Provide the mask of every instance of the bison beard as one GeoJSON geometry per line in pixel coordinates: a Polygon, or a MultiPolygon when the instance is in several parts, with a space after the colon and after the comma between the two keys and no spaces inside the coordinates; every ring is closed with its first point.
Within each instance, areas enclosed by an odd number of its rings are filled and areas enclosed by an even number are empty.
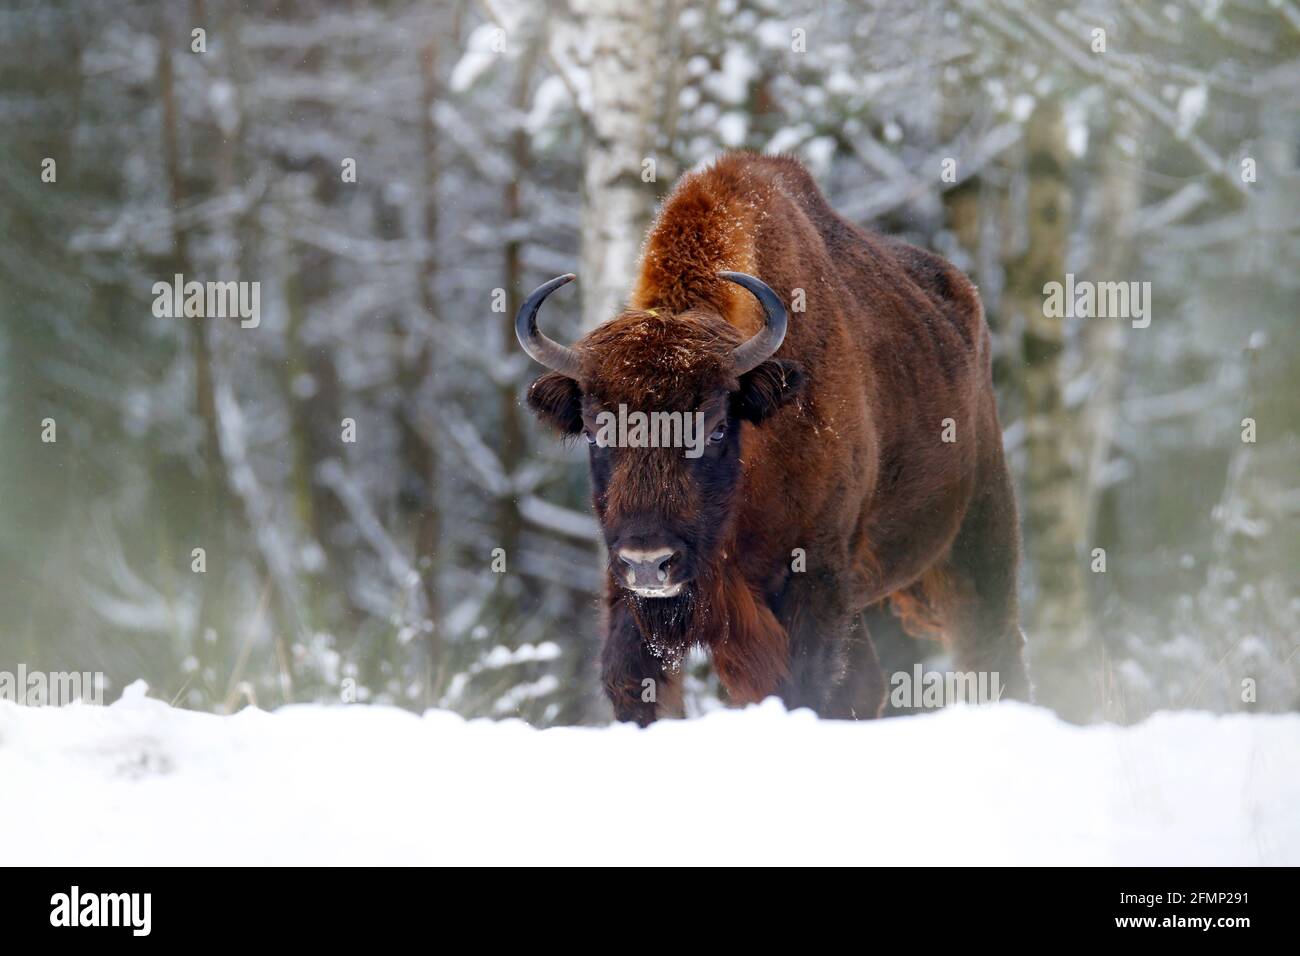
{"type": "Polygon", "coordinates": [[[645,723],[680,711],[680,664],[690,646],[706,648],[731,701],[744,704],[777,693],[791,706],[810,706],[825,717],[873,717],[883,707],[885,682],[867,629],[891,606],[910,634],[944,637],[961,670],[996,672],[1008,695],[1028,697],[1017,608],[1018,519],[992,392],[989,337],[977,293],[966,277],[937,255],[859,229],[834,214],[802,165],[791,158],[736,154],[679,182],[649,234],[628,309],[569,348],[545,337],[536,321],[543,299],[575,277],[562,275],[536,290],[521,307],[515,326],[525,351],[553,370],[534,382],[527,400],[540,419],[566,435],[590,433],[601,412],[619,408],[701,414],[710,441],[697,460],[670,448],[591,448],[593,503],[610,553],[601,677],[617,718],[645,723]],[[792,301],[807,306],[789,316],[792,301]]]}
{"type": "MultiPolygon", "coordinates": [[[[732,702],[740,704],[760,701],[789,676],[787,633],[765,602],[754,595],[743,580],[733,575],[719,574],[712,568],[677,597],[666,599],[641,599],[634,596],[623,599],[642,643],[672,683],[689,646],[699,644],[707,649],[732,702]]],[[[624,667],[605,668],[607,680],[606,688],[612,700],[627,693],[619,680],[627,676],[624,667]]],[[[644,723],[654,716],[649,707],[634,708],[635,718],[644,723]]],[[[617,649],[618,642],[607,642],[606,649],[617,649]]],[[[644,696],[644,685],[636,687],[637,695],[644,696]]]]}

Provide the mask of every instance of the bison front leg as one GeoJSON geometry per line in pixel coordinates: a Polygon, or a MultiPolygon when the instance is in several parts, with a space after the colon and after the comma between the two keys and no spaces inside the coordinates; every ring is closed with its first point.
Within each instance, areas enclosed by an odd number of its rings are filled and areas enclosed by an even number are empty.
{"type": "Polygon", "coordinates": [[[681,688],[680,673],[666,669],[662,660],[655,656],[641,634],[633,618],[620,600],[611,605],[607,631],[600,657],[603,687],[618,721],[634,722],[644,727],[661,716],[678,716],[681,712],[681,688]]]}
{"type": "Polygon", "coordinates": [[[877,652],[876,636],[897,623],[888,610],[876,606],[855,617],[848,637],[846,673],[844,679],[834,690],[829,710],[831,714],[857,719],[875,719],[883,712],[886,699],[886,676],[877,652]]]}
{"type": "MultiPolygon", "coordinates": [[[[868,713],[858,713],[854,694],[843,692],[850,660],[856,656],[864,666],[880,669],[873,648],[869,654],[855,655],[850,653],[856,642],[871,642],[859,617],[848,610],[846,599],[846,589],[839,576],[830,571],[810,572],[792,575],[782,599],[778,617],[789,636],[789,674],[778,692],[788,708],[809,707],[823,717],[840,718],[875,716],[879,703],[868,713]]],[[[883,687],[878,674],[867,675],[867,685],[883,687]]]]}

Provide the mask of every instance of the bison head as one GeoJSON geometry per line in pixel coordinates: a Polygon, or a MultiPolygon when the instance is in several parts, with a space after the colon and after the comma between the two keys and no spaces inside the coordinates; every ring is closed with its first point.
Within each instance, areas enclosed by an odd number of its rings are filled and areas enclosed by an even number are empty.
{"type": "Polygon", "coordinates": [[[758,426],[797,394],[805,377],[797,363],[772,358],[786,336],[787,312],[778,295],[760,280],[742,273],[722,272],[719,277],[747,289],[758,301],[766,318],[762,330],[747,340],[716,311],[704,307],[670,315],[658,310],[627,310],[570,347],[554,342],[538,330],[537,313],[546,296],[576,276],[562,275],[537,288],[524,302],[515,321],[520,344],[535,359],[553,370],[532,383],[527,401],[539,418],[566,435],[583,435],[589,446],[594,505],[609,554],[611,579],[640,598],[686,598],[691,584],[718,552],[738,503],[744,456],[743,422],[758,426]]]}

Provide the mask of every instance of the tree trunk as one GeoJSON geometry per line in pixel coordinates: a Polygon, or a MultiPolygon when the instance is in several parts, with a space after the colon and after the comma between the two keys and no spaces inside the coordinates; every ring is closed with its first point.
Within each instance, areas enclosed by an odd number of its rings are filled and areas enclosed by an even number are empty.
{"type": "MultiPolygon", "coordinates": [[[[517,227],[526,216],[522,194],[522,182],[528,177],[531,160],[530,138],[521,121],[527,112],[532,82],[545,37],[540,33],[531,39],[518,64],[511,97],[512,112],[520,120],[510,134],[509,147],[512,175],[504,187],[503,212],[510,237],[505,245],[503,267],[508,300],[506,310],[501,317],[500,344],[507,360],[517,352],[513,320],[524,295],[523,235],[517,227]]],[[[523,461],[525,435],[520,406],[520,391],[515,381],[505,381],[498,388],[498,403],[501,417],[499,447],[500,461],[505,474],[512,478],[523,461]]],[[[517,559],[523,523],[516,495],[503,495],[496,504],[496,523],[497,546],[503,548],[509,559],[517,559]]],[[[506,600],[500,593],[497,600],[506,600]]]]}
{"type": "Polygon", "coordinates": [[[1049,99],[1041,103],[1028,122],[1026,132],[1026,165],[1028,173],[1027,245],[1024,253],[1009,269],[1007,292],[1008,311],[1022,322],[1023,373],[1022,386],[1026,423],[1025,534],[1036,586],[1027,622],[1040,700],[1072,719],[1082,719],[1095,708],[1098,672],[1082,659],[1089,643],[1084,567],[1085,514],[1077,483],[1082,463],[1080,455],[1072,454],[1070,438],[1075,432],[1063,398],[1062,367],[1065,345],[1065,320],[1044,315],[1044,285],[1064,281],[1071,209],[1065,129],[1060,103],[1049,99]]]}
{"type": "Polygon", "coordinates": [[[643,236],[653,214],[656,196],[654,183],[642,181],[644,160],[653,159],[656,127],[656,70],[660,30],[654,15],[657,5],[626,0],[582,0],[579,9],[586,14],[586,24],[595,50],[590,72],[591,92],[584,156],[581,267],[583,329],[588,330],[614,316],[625,304],[643,236]]]}
{"type": "MultiPolygon", "coordinates": [[[[176,316],[175,320],[189,340],[192,361],[194,409],[202,428],[200,451],[203,470],[195,486],[197,501],[191,541],[185,543],[176,559],[179,569],[189,565],[191,548],[202,547],[206,553],[206,570],[200,579],[199,602],[192,652],[199,665],[200,683],[212,702],[220,701],[224,662],[229,650],[231,624],[226,595],[232,557],[229,533],[221,517],[227,512],[228,498],[221,453],[207,319],[176,316]]],[[[198,278],[193,274],[189,228],[180,217],[189,198],[182,164],[180,118],[173,58],[176,33],[165,10],[159,20],[156,77],[161,108],[162,162],[170,209],[172,242],[169,254],[165,258],[167,280],[180,273],[183,283],[198,278]]]]}
{"type": "MultiPolygon", "coordinates": [[[[432,442],[419,432],[414,404],[399,413],[402,455],[409,478],[418,484],[417,506],[413,539],[414,564],[420,575],[426,617],[424,707],[436,705],[450,676],[443,633],[440,579],[443,561],[438,493],[440,476],[437,452],[432,442]]],[[[436,297],[439,183],[438,134],[431,114],[442,90],[437,71],[437,41],[430,39],[421,52],[422,97],[421,123],[424,172],[423,237],[427,250],[420,263],[419,282],[421,301],[428,322],[439,321],[436,297]]],[[[402,394],[408,402],[415,403],[434,375],[434,357],[430,336],[400,347],[399,370],[402,394]]],[[[415,331],[408,326],[408,335],[415,336],[415,331]]]]}
{"type": "MultiPolygon", "coordinates": [[[[1095,281],[1126,281],[1133,278],[1134,246],[1132,239],[1134,212],[1139,208],[1141,197],[1141,168],[1139,123],[1121,105],[1112,120],[1103,151],[1090,270],[1095,281]]],[[[1092,384],[1086,405],[1081,411],[1079,448],[1086,455],[1080,480],[1087,540],[1093,542],[1098,509],[1103,491],[1103,472],[1110,455],[1124,361],[1123,338],[1132,332],[1125,323],[1114,321],[1086,321],[1082,330],[1083,367],[1092,384]]]]}

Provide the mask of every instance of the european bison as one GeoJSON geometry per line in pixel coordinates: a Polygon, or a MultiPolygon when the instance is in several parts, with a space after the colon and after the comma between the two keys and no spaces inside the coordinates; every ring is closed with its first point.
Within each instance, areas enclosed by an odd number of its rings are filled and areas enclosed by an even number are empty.
{"type": "Polygon", "coordinates": [[[863,620],[889,604],[911,634],[942,631],[961,670],[998,673],[1005,696],[1028,696],[1017,607],[1018,522],[991,382],[989,336],[976,288],[958,269],[930,252],[860,229],[833,212],[808,172],[793,158],[732,154],[677,183],[646,240],[628,308],[569,348],[538,332],[537,312],[546,296],[575,276],[553,278],[528,297],[515,322],[523,349],[552,370],[532,383],[527,400],[536,415],[563,433],[588,438],[594,505],[608,550],[607,617],[601,664],[604,687],[618,718],[643,724],[680,710],[679,664],[692,643],[706,649],[732,702],[751,702],[772,694],[830,717],[874,717],[882,710],[885,682],[863,620]],[[700,413],[702,452],[614,443],[601,424],[621,408],[634,411],[700,413]]]}

